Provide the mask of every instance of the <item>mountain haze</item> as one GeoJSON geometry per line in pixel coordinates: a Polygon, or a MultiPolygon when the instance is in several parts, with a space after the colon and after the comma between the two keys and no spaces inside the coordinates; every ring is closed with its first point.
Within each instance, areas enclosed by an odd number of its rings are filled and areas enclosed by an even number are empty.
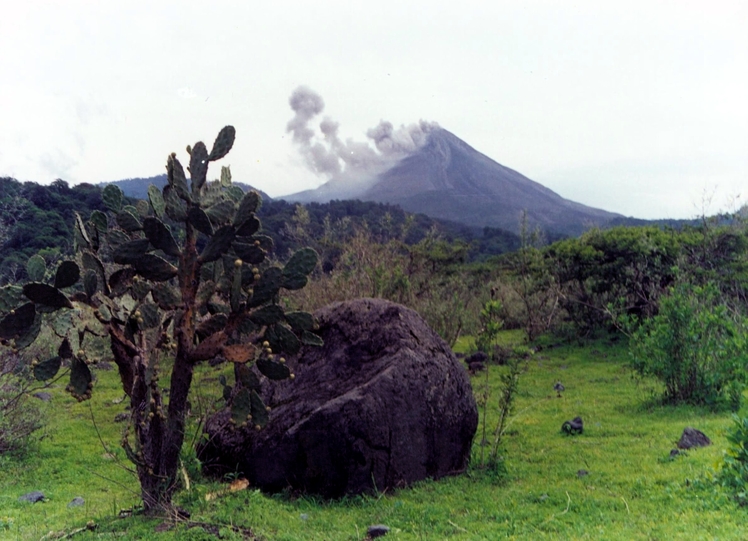
{"type": "Polygon", "coordinates": [[[475,149],[445,129],[439,128],[430,131],[424,145],[365,184],[354,184],[336,178],[316,189],[285,196],[285,200],[303,202],[356,198],[366,201],[386,202],[399,205],[406,210],[479,227],[489,226],[518,232],[521,212],[526,209],[529,223],[558,234],[577,235],[593,225],[602,226],[621,215],[590,207],[565,199],[551,190],[513,170],[498,163],[475,149]]]}

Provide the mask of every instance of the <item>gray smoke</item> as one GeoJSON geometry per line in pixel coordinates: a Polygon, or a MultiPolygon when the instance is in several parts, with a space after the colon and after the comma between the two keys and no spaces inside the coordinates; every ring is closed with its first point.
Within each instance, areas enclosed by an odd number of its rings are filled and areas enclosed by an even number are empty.
{"type": "Polygon", "coordinates": [[[365,135],[374,143],[373,147],[367,142],[361,142],[350,139],[344,141],[338,136],[339,124],[327,116],[319,124],[319,136],[310,125],[314,118],[324,111],[324,99],[306,86],[299,86],[291,95],[289,103],[295,115],[287,124],[287,132],[293,133],[293,140],[311,170],[320,175],[328,176],[333,179],[342,177],[351,181],[365,181],[392,165],[398,160],[414,152],[425,144],[429,131],[438,128],[438,124],[424,121],[395,129],[391,123],[383,120],[375,127],[368,130],[365,135]]]}

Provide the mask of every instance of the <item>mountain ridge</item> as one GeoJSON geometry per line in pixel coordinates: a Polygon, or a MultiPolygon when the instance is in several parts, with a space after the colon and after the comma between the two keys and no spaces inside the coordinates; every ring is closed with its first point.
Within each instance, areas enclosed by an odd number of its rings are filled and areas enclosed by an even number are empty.
{"type": "Polygon", "coordinates": [[[339,180],[332,180],[318,188],[281,197],[289,201],[306,202],[350,198],[396,204],[409,211],[479,227],[488,226],[519,232],[521,213],[526,210],[529,225],[538,226],[550,232],[568,235],[577,235],[592,226],[602,226],[614,219],[622,219],[622,215],[584,205],[564,198],[548,188],[501,164],[477,150],[450,132],[441,127],[431,131],[422,147],[377,175],[369,185],[349,185],[339,180]]]}

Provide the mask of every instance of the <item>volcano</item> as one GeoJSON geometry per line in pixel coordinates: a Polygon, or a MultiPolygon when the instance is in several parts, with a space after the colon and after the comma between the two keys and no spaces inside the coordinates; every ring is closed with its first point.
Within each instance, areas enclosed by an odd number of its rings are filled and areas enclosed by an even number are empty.
{"type": "Polygon", "coordinates": [[[377,175],[366,184],[356,184],[334,179],[314,190],[309,190],[282,197],[288,201],[305,202],[324,202],[336,199],[356,199],[396,204],[408,211],[479,227],[489,226],[519,232],[521,212],[526,212],[528,224],[558,235],[576,235],[593,226],[602,226],[621,215],[590,207],[565,199],[551,190],[484,155],[445,129],[437,128],[430,132],[426,141],[420,148],[377,175]]]}

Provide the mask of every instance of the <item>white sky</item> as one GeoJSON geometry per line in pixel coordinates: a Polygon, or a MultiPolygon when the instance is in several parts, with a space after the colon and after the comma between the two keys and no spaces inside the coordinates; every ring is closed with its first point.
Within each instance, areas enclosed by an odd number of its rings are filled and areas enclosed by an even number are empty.
{"type": "Polygon", "coordinates": [[[424,120],[435,121],[486,155],[573,200],[623,214],[645,218],[688,218],[700,213],[704,194],[714,194],[710,211],[728,210],[733,197],[748,192],[748,3],[743,0],[677,1],[411,1],[158,1],[0,0],[0,174],[46,184],[59,177],[75,184],[161,174],[167,154],[202,139],[210,146],[220,127],[231,123],[237,128],[237,143],[226,159],[235,178],[277,196],[320,185],[324,180],[306,170],[284,127],[293,116],[287,100],[297,85],[305,84],[325,98],[325,113],[341,123],[341,137],[364,140],[365,131],[385,118],[397,126],[424,120]]]}

